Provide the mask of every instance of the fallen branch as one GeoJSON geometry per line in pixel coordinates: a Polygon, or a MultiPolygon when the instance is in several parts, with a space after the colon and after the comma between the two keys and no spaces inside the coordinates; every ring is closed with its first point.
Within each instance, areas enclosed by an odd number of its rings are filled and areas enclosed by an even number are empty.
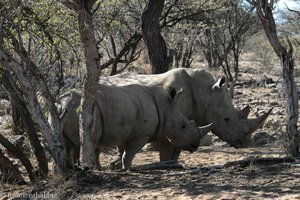
{"type": "Polygon", "coordinates": [[[166,174],[166,176],[179,176],[189,174],[197,174],[205,172],[210,172],[222,169],[233,167],[237,167],[244,168],[253,165],[269,165],[283,163],[287,163],[285,162],[291,163],[296,162],[296,159],[289,157],[286,157],[282,158],[251,158],[243,160],[229,162],[221,165],[215,165],[208,167],[200,167],[193,169],[189,169],[191,170],[177,172],[166,174]]]}
{"type": "Polygon", "coordinates": [[[130,170],[132,171],[149,170],[156,170],[173,169],[183,169],[183,167],[182,165],[178,163],[179,162],[174,160],[172,161],[165,161],[152,163],[136,167],[134,167],[130,170]]]}
{"type": "Polygon", "coordinates": [[[243,160],[229,162],[223,165],[224,167],[222,168],[234,167],[236,166],[244,168],[245,167],[247,167],[251,165],[269,165],[283,163],[287,162],[290,163],[297,161],[294,158],[290,157],[285,157],[283,158],[251,158],[243,160]]]}

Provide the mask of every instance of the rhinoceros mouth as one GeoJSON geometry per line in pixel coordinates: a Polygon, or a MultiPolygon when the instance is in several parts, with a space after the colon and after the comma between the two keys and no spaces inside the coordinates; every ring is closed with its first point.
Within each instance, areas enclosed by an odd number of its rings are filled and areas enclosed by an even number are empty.
{"type": "Polygon", "coordinates": [[[248,137],[242,139],[238,139],[228,144],[230,144],[230,146],[231,146],[238,149],[241,148],[248,148],[250,146],[251,142],[252,141],[250,136],[246,136],[248,137]]]}
{"type": "Polygon", "coordinates": [[[191,144],[185,149],[191,153],[196,151],[198,149],[199,145],[197,144],[191,144]]]}

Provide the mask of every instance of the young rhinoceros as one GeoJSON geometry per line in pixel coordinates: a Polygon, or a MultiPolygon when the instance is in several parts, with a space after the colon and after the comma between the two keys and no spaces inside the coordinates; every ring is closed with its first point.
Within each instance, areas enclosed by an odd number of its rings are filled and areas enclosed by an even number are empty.
{"type": "MultiPolygon", "coordinates": [[[[135,154],[148,142],[158,137],[164,137],[174,145],[190,152],[196,151],[199,145],[200,140],[210,129],[210,127],[197,127],[180,113],[176,107],[176,103],[180,97],[181,92],[177,93],[171,86],[167,94],[163,88],[155,86],[147,86],[133,85],[121,87],[100,85],[96,98],[96,104],[94,108],[94,138],[93,138],[96,157],[95,164],[100,169],[99,154],[101,148],[109,146],[118,146],[122,151],[122,169],[126,170],[130,169],[135,154]]],[[[74,152],[73,154],[78,161],[79,149],[79,126],[78,113],[75,109],[80,105],[81,93],[73,90],[63,96],[61,100],[62,111],[67,114],[63,114],[62,124],[64,137],[68,146],[67,149],[74,152]]]]}

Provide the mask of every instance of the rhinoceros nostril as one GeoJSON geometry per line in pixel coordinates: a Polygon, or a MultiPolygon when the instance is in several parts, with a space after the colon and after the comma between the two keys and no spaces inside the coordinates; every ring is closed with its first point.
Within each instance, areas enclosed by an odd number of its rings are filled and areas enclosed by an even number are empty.
{"type": "Polygon", "coordinates": [[[190,147],[193,151],[197,150],[199,145],[194,143],[193,142],[190,146],[190,147]]]}

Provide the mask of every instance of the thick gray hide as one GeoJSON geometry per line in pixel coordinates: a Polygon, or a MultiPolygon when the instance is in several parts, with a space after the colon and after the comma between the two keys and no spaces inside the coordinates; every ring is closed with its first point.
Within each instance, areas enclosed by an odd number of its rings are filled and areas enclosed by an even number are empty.
{"type": "MultiPolygon", "coordinates": [[[[166,90],[171,86],[178,90],[183,87],[182,97],[177,101],[177,107],[184,116],[191,120],[193,120],[200,126],[214,122],[213,123],[212,132],[220,138],[236,148],[241,148],[248,147],[251,142],[251,135],[257,128],[261,127],[271,111],[271,109],[264,115],[254,119],[248,119],[248,115],[250,111],[250,107],[246,106],[243,110],[238,110],[234,108],[230,92],[228,89],[228,85],[224,78],[217,80],[209,73],[203,70],[197,69],[176,68],[162,74],[154,75],[141,75],[126,73],[108,77],[101,77],[100,83],[108,85],[128,85],[132,84],[151,85],[161,86],[166,90]]],[[[175,147],[164,138],[159,139],[159,148],[161,161],[174,160],[178,159],[180,152],[180,148],[175,147]]]]}
{"type": "MultiPolygon", "coordinates": [[[[121,87],[100,85],[96,98],[97,100],[94,109],[93,117],[95,152],[97,158],[101,148],[109,146],[118,146],[121,153],[119,159],[115,162],[116,166],[121,159],[122,165],[122,169],[126,170],[130,168],[134,156],[148,141],[163,138],[169,143],[179,148],[192,152],[198,149],[200,139],[205,135],[208,130],[199,129],[177,110],[176,103],[179,99],[175,89],[171,88],[168,94],[163,88],[155,86],[145,86],[133,85],[121,87]]],[[[61,106],[63,131],[69,151],[70,158],[73,155],[75,162],[78,158],[79,148],[79,127],[78,108],[80,105],[81,93],[75,90],[73,90],[61,96],[59,104],[61,106]]],[[[95,165],[100,166],[97,159],[95,165]]]]}

